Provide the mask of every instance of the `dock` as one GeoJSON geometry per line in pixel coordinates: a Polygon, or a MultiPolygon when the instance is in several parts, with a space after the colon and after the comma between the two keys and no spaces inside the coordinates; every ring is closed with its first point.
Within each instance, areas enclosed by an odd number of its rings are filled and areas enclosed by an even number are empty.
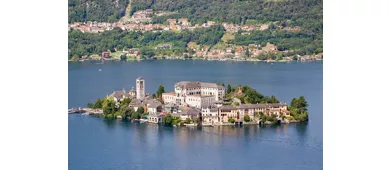
{"type": "Polygon", "coordinates": [[[99,109],[86,108],[82,108],[80,107],[78,108],[72,108],[68,110],[68,114],[79,114],[94,115],[103,114],[103,110],[99,109]]]}

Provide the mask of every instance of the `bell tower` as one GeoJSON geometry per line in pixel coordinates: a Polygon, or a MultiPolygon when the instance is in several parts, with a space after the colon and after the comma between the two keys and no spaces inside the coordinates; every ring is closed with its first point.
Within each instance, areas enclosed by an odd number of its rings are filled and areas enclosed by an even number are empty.
{"type": "Polygon", "coordinates": [[[136,79],[136,98],[139,99],[144,99],[145,95],[145,80],[141,77],[140,77],[136,79]]]}

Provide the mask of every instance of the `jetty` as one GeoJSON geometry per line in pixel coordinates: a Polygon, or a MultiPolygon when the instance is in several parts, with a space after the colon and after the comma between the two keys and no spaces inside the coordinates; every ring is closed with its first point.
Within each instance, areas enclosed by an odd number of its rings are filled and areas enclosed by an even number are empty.
{"type": "Polygon", "coordinates": [[[81,114],[92,115],[96,115],[103,114],[103,110],[99,109],[86,108],[82,108],[81,107],[77,108],[74,108],[68,109],[68,114],[81,114]]]}

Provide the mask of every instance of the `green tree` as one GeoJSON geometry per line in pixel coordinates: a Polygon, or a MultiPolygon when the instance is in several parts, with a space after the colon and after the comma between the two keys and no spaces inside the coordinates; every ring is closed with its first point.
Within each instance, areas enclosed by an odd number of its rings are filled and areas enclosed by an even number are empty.
{"type": "Polygon", "coordinates": [[[246,48],[245,52],[245,56],[248,57],[250,56],[250,53],[248,48],[246,48]]]}
{"type": "Polygon", "coordinates": [[[125,106],[127,107],[130,103],[132,101],[131,98],[126,98],[122,100],[120,104],[120,107],[125,106]]]}
{"type": "Polygon", "coordinates": [[[299,98],[293,98],[288,109],[293,117],[297,120],[306,121],[308,120],[308,115],[309,117],[307,110],[308,104],[304,96],[300,96],[299,98]]]}
{"type": "Polygon", "coordinates": [[[78,61],[80,59],[79,55],[76,54],[72,56],[74,57],[71,58],[72,61],[78,61]]]}
{"type": "Polygon", "coordinates": [[[98,99],[94,104],[93,108],[95,109],[99,108],[100,110],[103,106],[104,99],[98,99]]]}
{"type": "Polygon", "coordinates": [[[280,53],[278,53],[276,59],[277,60],[282,60],[282,54],[280,53]]]}
{"type": "Polygon", "coordinates": [[[250,119],[249,115],[245,115],[244,117],[244,121],[247,122],[251,121],[250,120],[250,119]]]}
{"type": "Polygon", "coordinates": [[[121,60],[126,60],[127,58],[128,57],[124,54],[121,54],[120,57],[121,60]]]}
{"type": "Polygon", "coordinates": [[[230,94],[232,90],[231,86],[232,85],[228,84],[227,89],[227,94],[230,94]]]}
{"type": "Polygon", "coordinates": [[[94,104],[90,103],[88,103],[87,106],[89,108],[93,108],[94,106],[94,104]]]}
{"type": "Polygon", "coordinates": [[[172,122],[173,118],[171,114],[167,114],[164,118],[163,120],[164,124],[164,125],[168,126],[172,126],[172,122]]]}
{"type": "Polygon", "coordinates": [[[138,107],[137,112],[137,113],[142,114],[144,113],[144,107],[140,106],[142,107],[138,107]]]}
{"type": "Polygon", "coordinates": [[[156,93],[158,98],[161,98],[162,97],[162,93],[166,92],[165,91],[164,86],[160,85],[158,88],[156,93]]]}
{"type": "Polygon", "coordinates": [[[136,119],[140,119],[141,118],[141,114],[138,112],[133,112],[131,116],[131,117],[132,120],[136,119]]]}
{"type": "Polygon", "coordinates": [[[120,112],[123,119],[127,118],[131,118],[133,112],[134,112],[133,108],[127,107],[125,108],[121,108],[121,111],[120,112]]]}
{"type": "Polygon", "coordinates": [[[156,94],[152,94],[152,98],[156,98],[156,94]]]}
{"type": "Polygon", "coordinates": [[[270,99],[267,101],[270,103],[280,103],[280,102],[276,97],[272,95],[270,99]]]}
{"type": "Polygon", "coordinates": [[[103,108],[102,106],[103,112],[105,115],[110,114],[114,114],[117,110],[115,106],[115,102],[107,99],[103,102],[103,108]]]}
{"type": "Polygon", "coordinates": [[[231,118],[230,119],[229,117],[228,122],[233,123],[235,123],[235,119],[231,118]]]}
{"type": "Polygon", "coordinates": [[[191,123],[191,119],[190,118],[186,118],[185,123],[187,124],[191,123]]]}

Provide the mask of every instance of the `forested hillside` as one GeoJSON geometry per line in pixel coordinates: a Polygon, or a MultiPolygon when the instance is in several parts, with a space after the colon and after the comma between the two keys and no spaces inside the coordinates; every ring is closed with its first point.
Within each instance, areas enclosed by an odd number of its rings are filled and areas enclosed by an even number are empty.
{"type": "Polygon", "coordinates": [[[104,22],[114,22],[118,21],[121,17],[125,15],[125,10],[128,5],[129,0],[68,0],[68,23],[79,22],[93,21],[104,22]]]}
{"type": "Polygon", "coordinates": [[[294,20],[293,24],[303,25],[308,22],[311,23],[322,22],[322,0],[132,0],[132,11],[140,10],[150,8],[154,9],[156,11],[175,11],[178,13],[178,17],[185,17],[189,18],[189,21],[193,23],[203,23],[209,20],[223,22],[230,22],[236,24],[244,24],[249,20],[255,20],[259,22],[279,21],[286,20],[294,20]]]}
{"type": "Polygon", "coordinates": [[[220,41],[224,31],[222,26],[213,26],[211,27],[198,29],[192,32],[189,31],[185,31],[177,33],[173,32],[144,32],[146,33],[124,31],[118,28],[111,31],[107,31],[101,34],[86,33],[82,33],[79,31],[70,31],[69,34],[68,45],[73,54],[84,55],[98,54],[105,51],[115,48],[119,49],[128,48],[141,48],[141,52],[144,54],[149,53],[159,44],[166,43],[172,44],[172,49],[158,51],[158,50],[152,53],[170,53],[165,55],[175,54],[176,55],[181,55],[186,50],[187,44],[192,41],[198,43],[198,44],[213,45],[220,41]]]}
{"type": "MultiPolygon", "coordinates": [[[[302,55],[318,54],[323,52],[323,13],[322,0],[131,0],[130,16],[139,10],[153,9],[148,22],[165,25],[166,30],[162,31],[162,28],[151,31],[135,31],[130,29],[118,28],[106,30],[98,33],[84,33],[71,29],[69,33],[69,56],[77,55],[79,56],[97,54],[115,48],[119,50],[134,48],[140,48],[143,56],[164,55],[171,55],[180,56],[188,52],[192,55],[194,51],[189,50],[189,43],[192,42],[198,45],[210,47],[210,51],[215,48],[226,52],[228,48],[244,48],[248,51],[246,56],[250,57],[248,47],[252,44],[259,44],[263,47],[270,43],[276,46],[276,52],[272,53],[265,52],[261,54],[251,52],[259,58],[274,58],[278,55],[289,56],[297,54],[302,55]],[[175,30],[166,19],[174,19],[187,18],[191,25],[200,24],[193,32],[186,29],[175,30]],[[241,26],[270,25],[265,29],[261,30],[237,31],[229,31],[225,23],[241,26]],[[208,21],[215,21],[215,26],[203,28],[202,24],[208,21]],[[169,49],[156,49],[165,42],[171,45],[169,49]],[[156,15],[163,13],[166,15],[156,15]],[[231,37],[225,39],[222,37],[231,37]]],[[[129,0],[69,0],[69,23],[84,21],[116,22],[125,15],[126,8],[129,4],[129,0]]]]}

